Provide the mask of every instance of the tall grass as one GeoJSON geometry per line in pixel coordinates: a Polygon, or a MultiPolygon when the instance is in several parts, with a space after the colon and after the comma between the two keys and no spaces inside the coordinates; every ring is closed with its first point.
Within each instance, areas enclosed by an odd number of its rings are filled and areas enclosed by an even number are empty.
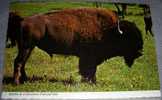
{"type": "MultiPolygon", "coordinates": [[[[150,36],[146,36],[144,29],[144,24],[143,20],[142,9],[137,6],[128,6],[128,14],[125,19],[136,23],[142,33],[144,42],[144,55],[137,59],[132,67],[133,68],[128,68],[121,57],[115,57],[105,61],[100,65],[98,67],[96,75],[97,75],[97,84],[92,84],[84,83],[80,82],[81,77],[78,73],[78,58],[74,56],[55,55],[51,58],[48,54],[37,48],[33,50],[32,54],[28,60],[25,69],[29,78],[27,82],[18,86],[14,86],[11,80],[13,72],[13,62],[17,54],[17,50],[16,47],[12,48],[6,48],[5,57],[4,75],[3,88],[4,91],[116,91],[149,90],[156,90],[160,89],[158,73],[158,67],[157,67],[154,38],[150,36]]],[[[75,2],[77,3],[71,2],[53,2],[37,3],[14,3],[10,5],[10,9],[13,10],[19,11],[22,16],[29,16],[38,13],[42,13],[47,12],[53,10],[58,10],[67,8],[86,7],[93,7],[93,3],[81,2],[75,2]]],[[[111,9],[116,9],[112,4],[103,4],[103,7],[111,9]]]]}

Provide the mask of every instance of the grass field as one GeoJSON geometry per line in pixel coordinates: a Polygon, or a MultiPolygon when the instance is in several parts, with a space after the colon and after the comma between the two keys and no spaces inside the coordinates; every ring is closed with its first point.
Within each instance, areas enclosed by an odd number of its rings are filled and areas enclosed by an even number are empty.
{"type": "MultiPolygon", "coordinates": [[[[6,48],[5,57],[4,77],[3,86],[3,91],[126,91],[131,90],[129,91],[136,90],[158,90],[160,89],[158,73],[158,68],[156,60],[156,55],[155,51],[154,38],[148,35],[148,36],[145,35],[143,17],[142,12],[144,11],[136,5],[132,6],[128,6],[128,14],[125,19],[131,21],[135,22],[141,31],[143,35],[144,45],[144,55],[137,59],[131,69],[127,67],[124,61],[121,57],[115,57],[108,60],[99,65],[96,73],[97,77],[97,83],[93,84],[83,83],[79,81],[81,77],[78,73],[78,58],[74,56],[55,55],[51,59],[48,54],[37,48],[35,48],[26,65],[26,70],[29,80],[25,83],[18,86],[14,86],[11,80],[13,72],[13,62],[17,54],[17,50],[16,47],[12,48],[6,48]]],[[[48,2],[40,3],[42,2],[37,3],[31,2],[33,3],[12,3],[10,6],[10,10],[19,11],[22,16],[29,16],[38,13],[42,13],[47,12],[53,10],[58,10],[67,8],[86,7],[91,7],[95,6],[91,3],[81,2],[74,3],[60,2],[48,2]]],[[[103,4],[104,8],[114,9],[115,11],[115,6],[111,4],[103,4]]]]}

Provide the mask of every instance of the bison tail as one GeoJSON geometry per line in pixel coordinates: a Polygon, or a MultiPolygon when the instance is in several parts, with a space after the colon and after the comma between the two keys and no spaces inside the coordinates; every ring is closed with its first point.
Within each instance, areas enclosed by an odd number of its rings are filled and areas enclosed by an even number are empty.
{"type": "Polygon", "coordinates": [[[119,19],[117,25],[118,23],[118,30],[120,34],[123,34],[123,32],[120,28],[120,22],[119,19]]]}

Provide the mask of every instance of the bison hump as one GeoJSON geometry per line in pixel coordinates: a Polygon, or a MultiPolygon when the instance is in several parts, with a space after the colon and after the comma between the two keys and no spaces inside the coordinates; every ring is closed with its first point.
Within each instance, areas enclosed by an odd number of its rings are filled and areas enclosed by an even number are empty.
{"type": "Polygon", "coordinates": [[[118,18],[117,17],[111,10],[104,9],[90,8],[81,8],[77,9],[71,9],[63,10],[52,13],[47,14],[46,16],[47,19],[46,24],[48,29],[49,35],[54,38],[58,41],[66,42],[67,43],[71,43],[77,38],[87,40],[101,40],[104,33],[106,32],[117,25],[118,18]]]}

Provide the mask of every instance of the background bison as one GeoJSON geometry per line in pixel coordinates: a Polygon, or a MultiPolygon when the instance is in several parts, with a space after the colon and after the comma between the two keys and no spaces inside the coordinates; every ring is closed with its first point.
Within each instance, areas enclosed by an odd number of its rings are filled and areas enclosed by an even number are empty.
{"type": "Polygon", "coordinates": [[[152,22],[151,13],[150,9],[148,5],[143,5],[144,12],[144,16],[145,30],[147,35],[149,30],[150,35],[153,36],[154,36],[152,30],[152,22]]]}
{"type": "Polygon", "coordinates": [[[10,44],[5,45],[7,46],[5,47],[14,47],[16,44],[16,40],[18,40],[18,38],[19,34],[16,34],[21,32],[19,32],[20,30],[20,24],[23,19],[18,13],[19,12],[10,12],[9,15],[8,27],[6,41],[7,44],[9,40],[10,40],[10,44]]]}
{"type": "Polygon", "coordinates": [[[44,14],[40,14],[25,18],[24,20],[20,20],[16,23],[19,23],[18,28],[18,36],[16,37],[18,46],[18,54],[15,60],[14,65],[14,83],[18,84],[25,81],[27,79],[25,71],[25,64],[33,49],[36,46],[41,49],[48,53],[49,55],[56,54],[74,55],[79,57],[79,72],[82,77],[82,81],[88,81],[93,82],[97,81],[95,75],[97,66],[105,60],[112,57],[119,56],[124,57],[126,64],[131,67],[135,59],[141,56],[141,52],[143,48],[143,42],[141,34],[139,30],[134,23],[126,21],[121,21],[119,24],[123,34],[120,34],[118,27],[118,17],[111,11],[106,9],[88,8],[83,8],[81,9],[71,9],[48,13],[44,14]]]}

